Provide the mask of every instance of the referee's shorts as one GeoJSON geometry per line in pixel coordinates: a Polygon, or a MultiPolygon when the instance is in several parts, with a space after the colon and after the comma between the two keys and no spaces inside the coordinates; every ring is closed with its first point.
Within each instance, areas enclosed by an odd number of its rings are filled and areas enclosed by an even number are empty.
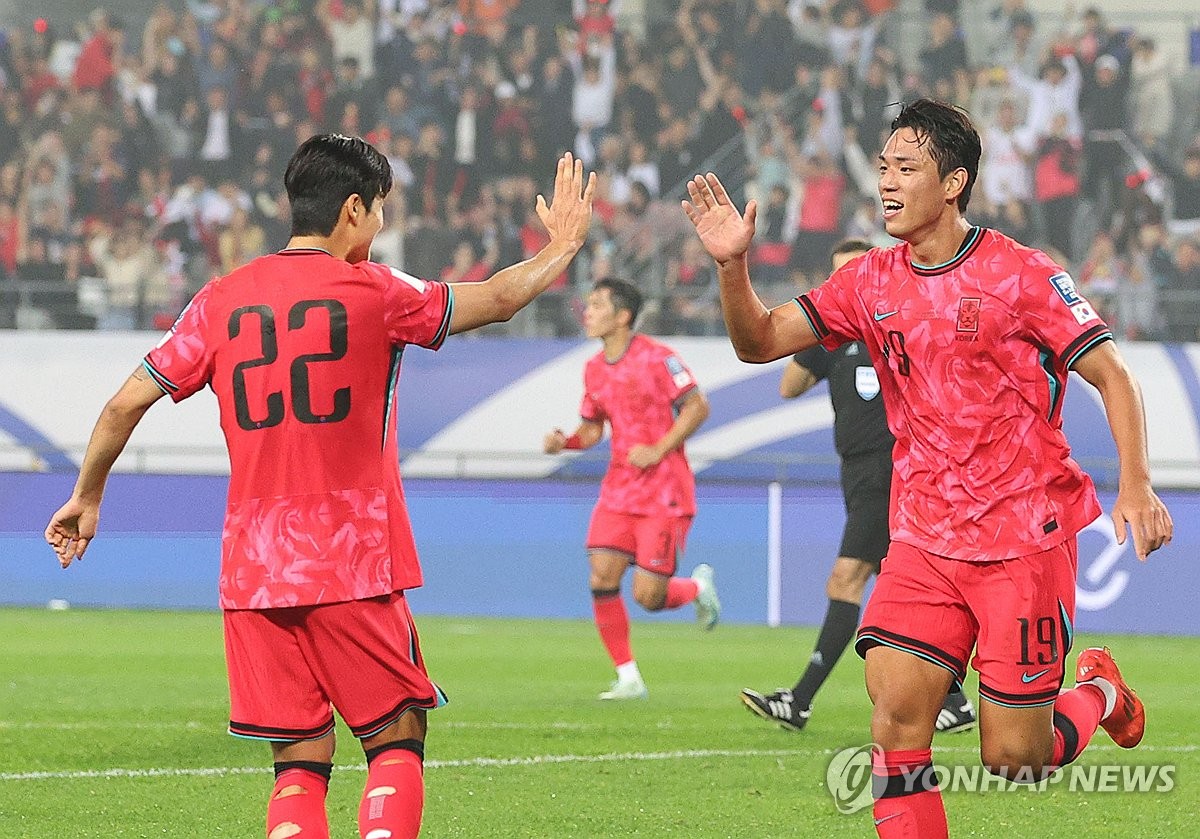
{"type": "Polygon", "coordinates": [[[841,480],[846,513],[846,521],[838,556],[856,559],[870,563],[877,574],[889,544],[889,513],[892,461],[890,449],[851,457],[842,461],[841,480]]]}

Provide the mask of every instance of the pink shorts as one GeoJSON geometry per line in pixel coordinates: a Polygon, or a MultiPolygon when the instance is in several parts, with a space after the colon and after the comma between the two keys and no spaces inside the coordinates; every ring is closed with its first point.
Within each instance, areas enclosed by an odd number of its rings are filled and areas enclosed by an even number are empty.
{"type": "Polygon", "coordinates": [[[976,652],[970,664],[979,673],[981,698],[1005,707],[1034,707],[1054,704],[1064,678],[1067,655],[1072,644],[1078,545],[1073,537],[1046,551],[1012,559],[986,562],[961,561],[938,556],[906,544],[892,542],[864,614],[855,649],[863,657],[869,648],[881,645],[903,650],[949,670],[960,684],[973,646],[976,652]]]}
{"type": "Polygon", "coordinates": [[[337,710],[357,738],[369,737],[413,708],[434,709],[446,703],[446,697],[426,673],[413,620],[402,591],[370,599],[321,605],[259,610],[228,610],[223,614],[231,706],[229,731],[236,736],[287,742],[324,738],[334,728],[333,709],[337,710]]]}
{"type": "Polygon", "coordinates": [[[639,568],[658,575],[671,576],[676,572],[679,560],[685,548],[691,517],[659,517],[617,513],[597,507],[592,514],[586,545],[589,551],[604,550],[628,555],[639,568]]]}

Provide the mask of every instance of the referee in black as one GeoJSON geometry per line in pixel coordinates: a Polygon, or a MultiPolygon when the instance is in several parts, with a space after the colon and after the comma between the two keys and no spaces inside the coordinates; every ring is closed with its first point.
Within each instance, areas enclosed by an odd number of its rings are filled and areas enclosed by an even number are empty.
{"type": "MultiPolygon", "coordinates": [[[[796,354],[784,370],[779,392],[784,399],[796,398],[824,379],[828,380],[833,409],[835,446],[841,462],[841,482],[847,518],[838,555],[826,584],[829,605],[806,671],[791,689],[782,688],[766,695],[747,688],[741,691],[741,700],[751,712],[788,730],[801,731],[811,715],[811,702],[857,631],[864,591],[870,575],[878,573],[889,544],[889,508],[894,438],[888,427],[878,378],[864,343],[851,341],[830,352],[819,345],[796,354]]],[[[937,731],[963,731],[975,726],[975,714],[970,702],[960,691],[948,695],[936,723],[937,731]]],[[[871,249],[871,244],[853,238],[836,245],[831,256],[834,271],[871,249]]]]}

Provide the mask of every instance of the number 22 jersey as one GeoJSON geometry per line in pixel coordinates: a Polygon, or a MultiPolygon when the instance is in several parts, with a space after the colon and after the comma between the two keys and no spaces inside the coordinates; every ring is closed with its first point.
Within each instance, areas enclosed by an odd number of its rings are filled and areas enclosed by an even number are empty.
{"type": "Polygon", "coordinates": [[[291,249],[260,258],[203,287],[158,346],[145,357],[145,367],[164,391],[177,403],[207,385],[215,392],[230,459],[230,485],[222,542],[219,603],[223,609],[258,609],[320,604],[368,598],[421,585],[421,573],[401,485],[396,430],[395,392],[404,348],[410,344],[437,350],[448,332],[453,305],[452,289],[444,283],[424,281],[372,262],[350,264],[318,249],[291,249]]]}
{"type": "Polygon", "coordinates": [[[1044,254],[991,230],[972,228],[955,259],[931,269],[912,264],[908,244],[873,250],[837,270],[826,283],[796,299],[818,338],[829,349],[851,339],[865,342],[879,374],[889,425],[895,437],[891,538],[948,558],[979,561],[1007,559],[1043,551],[1073,536],[1101,513],[1092,482],[1073,460],[1062,427],[1062,400],[1070,367],[1089,350],[1112,337],[1109,328],[1076,290],[1070,276],[1044,254]]]}

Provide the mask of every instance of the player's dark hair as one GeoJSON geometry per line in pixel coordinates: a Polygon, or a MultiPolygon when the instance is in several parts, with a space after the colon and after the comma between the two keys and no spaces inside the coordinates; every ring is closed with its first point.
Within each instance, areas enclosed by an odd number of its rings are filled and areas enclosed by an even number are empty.
{"type": "Polygon", "coordinates": [[[850,253],[865,252],[870,250],[875,246],[863,239],[855,238],[848,238],[837,243],[832,250],[830,256],[831,258],[841,255],[850,253]]]}
{"type": "Polygon", "coordinates": [[[336,225],[342,205],[351,195],[358,194],[369,209],[375,201],[385,198],[392,188],[392,171],[387,158],[363,139],[336,134],[314,135],[299,146],[289,162],[285,174],[285,186],[291,207],[291,236],[330,235],[336,225]]]}
{"type": "Polygon", "coordinates": [[[965,169],[969,179],[956,201],[960,211],[966,209],[977,177],[981,150],[981,140],[966,111],[947,103],[923,98],[904,105],[891,124],[891,131],[907,128],[914,129],[919,144],[928,143],[928,152],[938,166],[939,177],[943,179],[959,167],[965,169]]]}
{"type": "Polygon", "coordinates": [[[604,278],[593,284],[593,291],[607,289],[616,311],[624,309],[630,313],[630,326],[632,327],[636,321],[642,305],[642,296],[639,290],[629,282],[614,278],[604,278]]]}

